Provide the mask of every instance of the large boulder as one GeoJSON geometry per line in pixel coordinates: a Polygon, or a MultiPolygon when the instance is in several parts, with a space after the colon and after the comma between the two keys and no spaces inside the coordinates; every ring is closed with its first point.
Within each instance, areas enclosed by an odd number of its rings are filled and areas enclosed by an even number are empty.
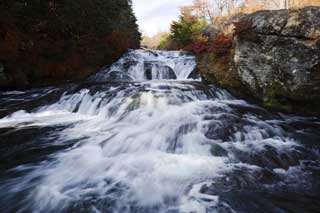
{"type": "Polygon", "coordinates": [[[241,14],[224,21],[220,23],[216,33],[209,37],[208,49],[197,54],[198,68],[203,78],[208,81],[214,82],[243,98],[252,98],[259,102],[264,106],[287,112],[296,112],[304,114],[320,114],[320,7],[307,7],[307,8],[292,10],[260,11],[249,15],[241,14]]]}
{"type": "Polygon", "coordinates": [[[30,85],[56,83],[67,81],[80,80],[98,70],[103,66],[111,63],[119,57],[130,48],[138,48],[140,41],[140,35],[132,9],[130,0],[80,0],[50,1],[28,0],[3,0],[0,4],[0,61],[2,65],[0,68],[0,87],[11,87],[30,85]]]}
{"type": "Polygon", "coordinates": [[[295,10],[264,11],[256,12],[241,19],[236,25],[236,29],[234,43],[234,67],[238,73],[242,82],[248,87],[252,95],[263,102],[264,105],[288,111],[320,111],[320,7],[308,7],[303,9],[295,10]]]}

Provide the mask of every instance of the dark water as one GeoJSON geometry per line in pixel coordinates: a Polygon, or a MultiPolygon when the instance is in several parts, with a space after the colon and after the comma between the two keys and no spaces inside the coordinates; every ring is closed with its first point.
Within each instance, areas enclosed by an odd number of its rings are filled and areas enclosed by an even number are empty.
{"type": "Polygon", "coordinates": [[[130,53],[112,67],[90,79],[90,83],[36,89],[24,91],[0,92],[0,212],[190,212],[320,212],[320,163],[319,159],[320,135],[320,118],[309,118],[271,113],[259,107],[233,97],[227,92],[213,85],[206,85],[197,80],[186,79],[191,76],[193,63],[190,55],[177,52],[150,52],[140,51],[130,53]],[[116,82],[96,82],[104,75],[116,77],[116,82]]]}

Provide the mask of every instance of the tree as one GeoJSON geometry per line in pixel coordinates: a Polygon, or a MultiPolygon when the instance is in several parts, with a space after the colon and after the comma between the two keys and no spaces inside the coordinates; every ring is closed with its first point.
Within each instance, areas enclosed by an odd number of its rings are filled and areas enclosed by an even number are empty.
{"type": "Polygon", "coordinates": [[[138,48],[140,45],[140,35],[136,21],[137,21],[133,13],[131,0],[0,0],[0,39],[0,46],[5,48],[1,48],[0,55],[0,59],[10,65],[12,70],[22,70],[29,76],[31,81],[35,79],[37,80],[46,78],[51,79],[64,78],[67,76],[74,79],[78,76],[77,70],[82,70],[84,76],[96,69],[104,65],[112,62],[123,54],[129,48],[138,48]],[[19,35],[11,38],[10,34],[19,35]],[[12,51],[14,55],[7,56],[12,51]],[[2,32],[6,32],[3,36],[2,32]]]}
{"type": "Polygon", "coordinates": [[[181,10],[181,14],[179,20],[180,21],[174,21],[171,26],[171,32],[170,37],[177,42],[178,45],[185,46],[191,43],[192,43],[192,37],[195,32],[197,32],[205,26],[207,25],[207,24],[206,20],[202,18],[202,19],[199,20],[197,16],[193,14],[193,10],[192,7],[182,7],[181,10]]]}
{"type": "Polygon", "coordinates": [[[212,3],[208,0],[194,0],[192,7],[195,12],[195,13],[199,20],[206,19],[208,21],[212,22],[214,16],[213,11],[214,13],[214,8],[212,3]]]}
{"type": "Polygon", "coordinates": [[[142,45],[150,49],[157,49],[159,45],[160,46],[164,46],[166,41],[170,34],[169,32],[159,32],[153,36],[143,36],[142,45]]]}

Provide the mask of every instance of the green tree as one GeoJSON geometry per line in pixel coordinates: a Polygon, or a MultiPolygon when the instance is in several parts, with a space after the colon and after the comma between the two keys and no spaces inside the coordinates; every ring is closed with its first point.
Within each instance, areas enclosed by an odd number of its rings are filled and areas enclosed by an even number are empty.
{"type": "Polygon", "coordinates": [[[196,15],[193,14],[193,11],[191,7],[183,7],[181,10],[181,14],[178,21],[174,21],[171,26],[171,31],[170,38],[174,40],[179,46],[184,46],[188,45],[193,42],[193,35],[198,32],[204,27],[207,25],[207,21],[203,18],[199,19],[196,15]]]}

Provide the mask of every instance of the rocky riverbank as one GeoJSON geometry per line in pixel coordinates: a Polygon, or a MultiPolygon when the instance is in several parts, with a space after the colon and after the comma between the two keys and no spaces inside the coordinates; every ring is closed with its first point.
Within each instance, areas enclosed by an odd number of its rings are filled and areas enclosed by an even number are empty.
{"type": "Polygon", "coordinates": [[[217,83],[233,92],[241,96],[253,97],[263,105],[278,110],[306,114],[316,114],[320,113],[320,7],[309,7],[301,9],[293,10],[261,11],[248,15],[242,15],[235,17],[221,24],[220,29],[208,28],[203,31],[203,35],[209,35],[208,42],[200,44],[196,50],[199,70],[201,74],[206,81],[217,83]]]}

